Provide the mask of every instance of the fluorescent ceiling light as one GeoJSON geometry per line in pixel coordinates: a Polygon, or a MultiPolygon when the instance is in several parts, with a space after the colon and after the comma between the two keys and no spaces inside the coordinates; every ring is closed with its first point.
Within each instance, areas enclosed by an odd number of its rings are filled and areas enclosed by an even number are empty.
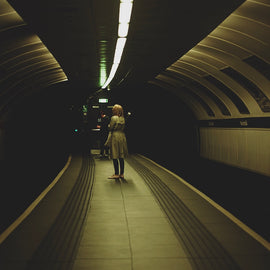
{"type": "Polygon", "coordinates": [[[128,33],[129,25],[129,23],[120,23],[118,27],[118,36],[121,37],[126,37],[128,33]]]}
{"type": "Polygon", "coordinates": [[[124,2],[120,3],[119,21],[119,23],[126,23],[130,22],[131,13],[133,4],[131,3],[122,3],[124,2]]]}
{"type": "Polygon", "coordinates": [[[115,53],[114,58],[113,65],[110,72],[109,76],[106,81],[104,85],[100,88],[104,89],[107,87],[114,77],[120,62],[125,45],[126,41],[126,38],[128,34],[129,25],[132,9],[133,4],[133,0],[120,0],[119,20],[118,29],[118,37],[116,45],[115,53]]]}
{"type": "Polygon", "coordinates": [[[109,77],[109,79],[112,79],[114,76],[118,67],[118,64],[114,63],[111,70],[109,77]]]}
{"type": "Polygon", "coordinates": [[[120,62],[124,47],[126,42],[126,38],[118,38],[117,40],[116,47],[115,51],[114,60],[113,62],[119,64],[120,62]]]}
{"type": "Polygon", "coordinates": [[[105,89],[109,84],[113,78],[115,74],[119,64],[116,64],[114,63],[110,72],[110,74],[106,82],[102,87],[102,89],[105,89]]]}

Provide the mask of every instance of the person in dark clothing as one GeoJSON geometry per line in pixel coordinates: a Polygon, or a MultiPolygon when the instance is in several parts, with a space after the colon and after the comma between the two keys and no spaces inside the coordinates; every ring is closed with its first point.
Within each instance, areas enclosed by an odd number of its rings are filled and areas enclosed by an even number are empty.
{"type": "Polygon", "coordinates": [[[110,120],[108,116],[103,112],[101,114],[100,132],[100,157],[105,157],[105,155],[108,155],[109,149],[108,151],[108,147],[104,145],[106,141],[108,134],[108,127],[110,120]]]}

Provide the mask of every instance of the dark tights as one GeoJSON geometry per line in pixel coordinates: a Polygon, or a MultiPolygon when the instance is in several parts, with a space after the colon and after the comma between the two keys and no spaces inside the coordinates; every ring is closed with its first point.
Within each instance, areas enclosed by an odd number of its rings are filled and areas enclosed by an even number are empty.
{"type": "Polygon", "coordinates": [[[119,164],[120,162],[120,175],[124,174],[124,160],[123,158],[119,158],[119,162],[118,161],[118,159],[113,159],[113,163],[115,172],[115,175],[119,175],[119,164]]]}

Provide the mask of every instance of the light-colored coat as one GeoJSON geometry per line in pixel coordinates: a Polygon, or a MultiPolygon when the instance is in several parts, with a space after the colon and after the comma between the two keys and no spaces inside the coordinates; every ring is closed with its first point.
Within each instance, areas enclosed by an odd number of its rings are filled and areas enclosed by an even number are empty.
{"type": "Polygon", "coordinates": [[[115,115],[111,117],[111,118],[109,126],[109,130],[111,133],[110,152],[111,158],[113,159],[124,158],[126,157],[128,153],[127,142],[126,137],[124,132],[125,126],[125,121],[124,117],[120,117],[115,115]]]}

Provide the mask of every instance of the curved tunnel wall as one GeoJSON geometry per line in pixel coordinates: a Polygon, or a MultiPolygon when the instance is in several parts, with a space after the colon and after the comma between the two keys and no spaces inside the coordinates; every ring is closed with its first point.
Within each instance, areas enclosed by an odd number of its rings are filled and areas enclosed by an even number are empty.
{"type": "MultiPolygon", "coordinates": [[[[66,75],[57,61],[40,39],[27,24],[18,14],[7,1],[0,0],[0,41],[1,39],[0,52],[0,163],[5,162],[8,160],[14,160],[13,166],[23,163],[28,166],[27,160],[30,156],[30,150],[36,149],[45,150],[43,143],[47,140],[43,136],[56,125],[53,120],[58,118],[50,118],[50,112],[56,107],[56,100],[60,101],[59,109],[62,105],[63,100],[59,100],[60,93],[63,94],[61,86],[57,87],[50,91],[48,89],[67,80],[66,75]],[[50,98],[43,93],[51,94],[50,98]],[[42,145],[37,145],[38,140],[42,145]],[[18,159],[18,164],[14,161],[18,159]],[[46,120],[45,115],[49,116],[46,120]],[[43,119],[44,123],[40,124],[43,119]],[[38,128],[40,132],[36,132],[38,128]],[[36,137],[32,137],[35,133],[36,137]],[[33,146],[29,146],[30,142],[33,146]],[[19,162],[19,157],[22,158],[19,162]]],[[[36,150],[35,154],[36,158],[31,158],[35,161],[42,159],[42,150],[39,154],[36,150]]],[[[51,140],[51,144],[57,147],[58,139],[51,140]]]]}
{"type": "Polygon", "coordinates": [[[270,2],[265,0],[246,1],[204,39],[149,83],[157,85],[179,96],[193,111],[199,121],[200,145],[200,155],[206,158],[257,172],[263,174],[270,175],[270,153],[269,140],[270,132],[268,123],[270,114],[270,2]]]}

